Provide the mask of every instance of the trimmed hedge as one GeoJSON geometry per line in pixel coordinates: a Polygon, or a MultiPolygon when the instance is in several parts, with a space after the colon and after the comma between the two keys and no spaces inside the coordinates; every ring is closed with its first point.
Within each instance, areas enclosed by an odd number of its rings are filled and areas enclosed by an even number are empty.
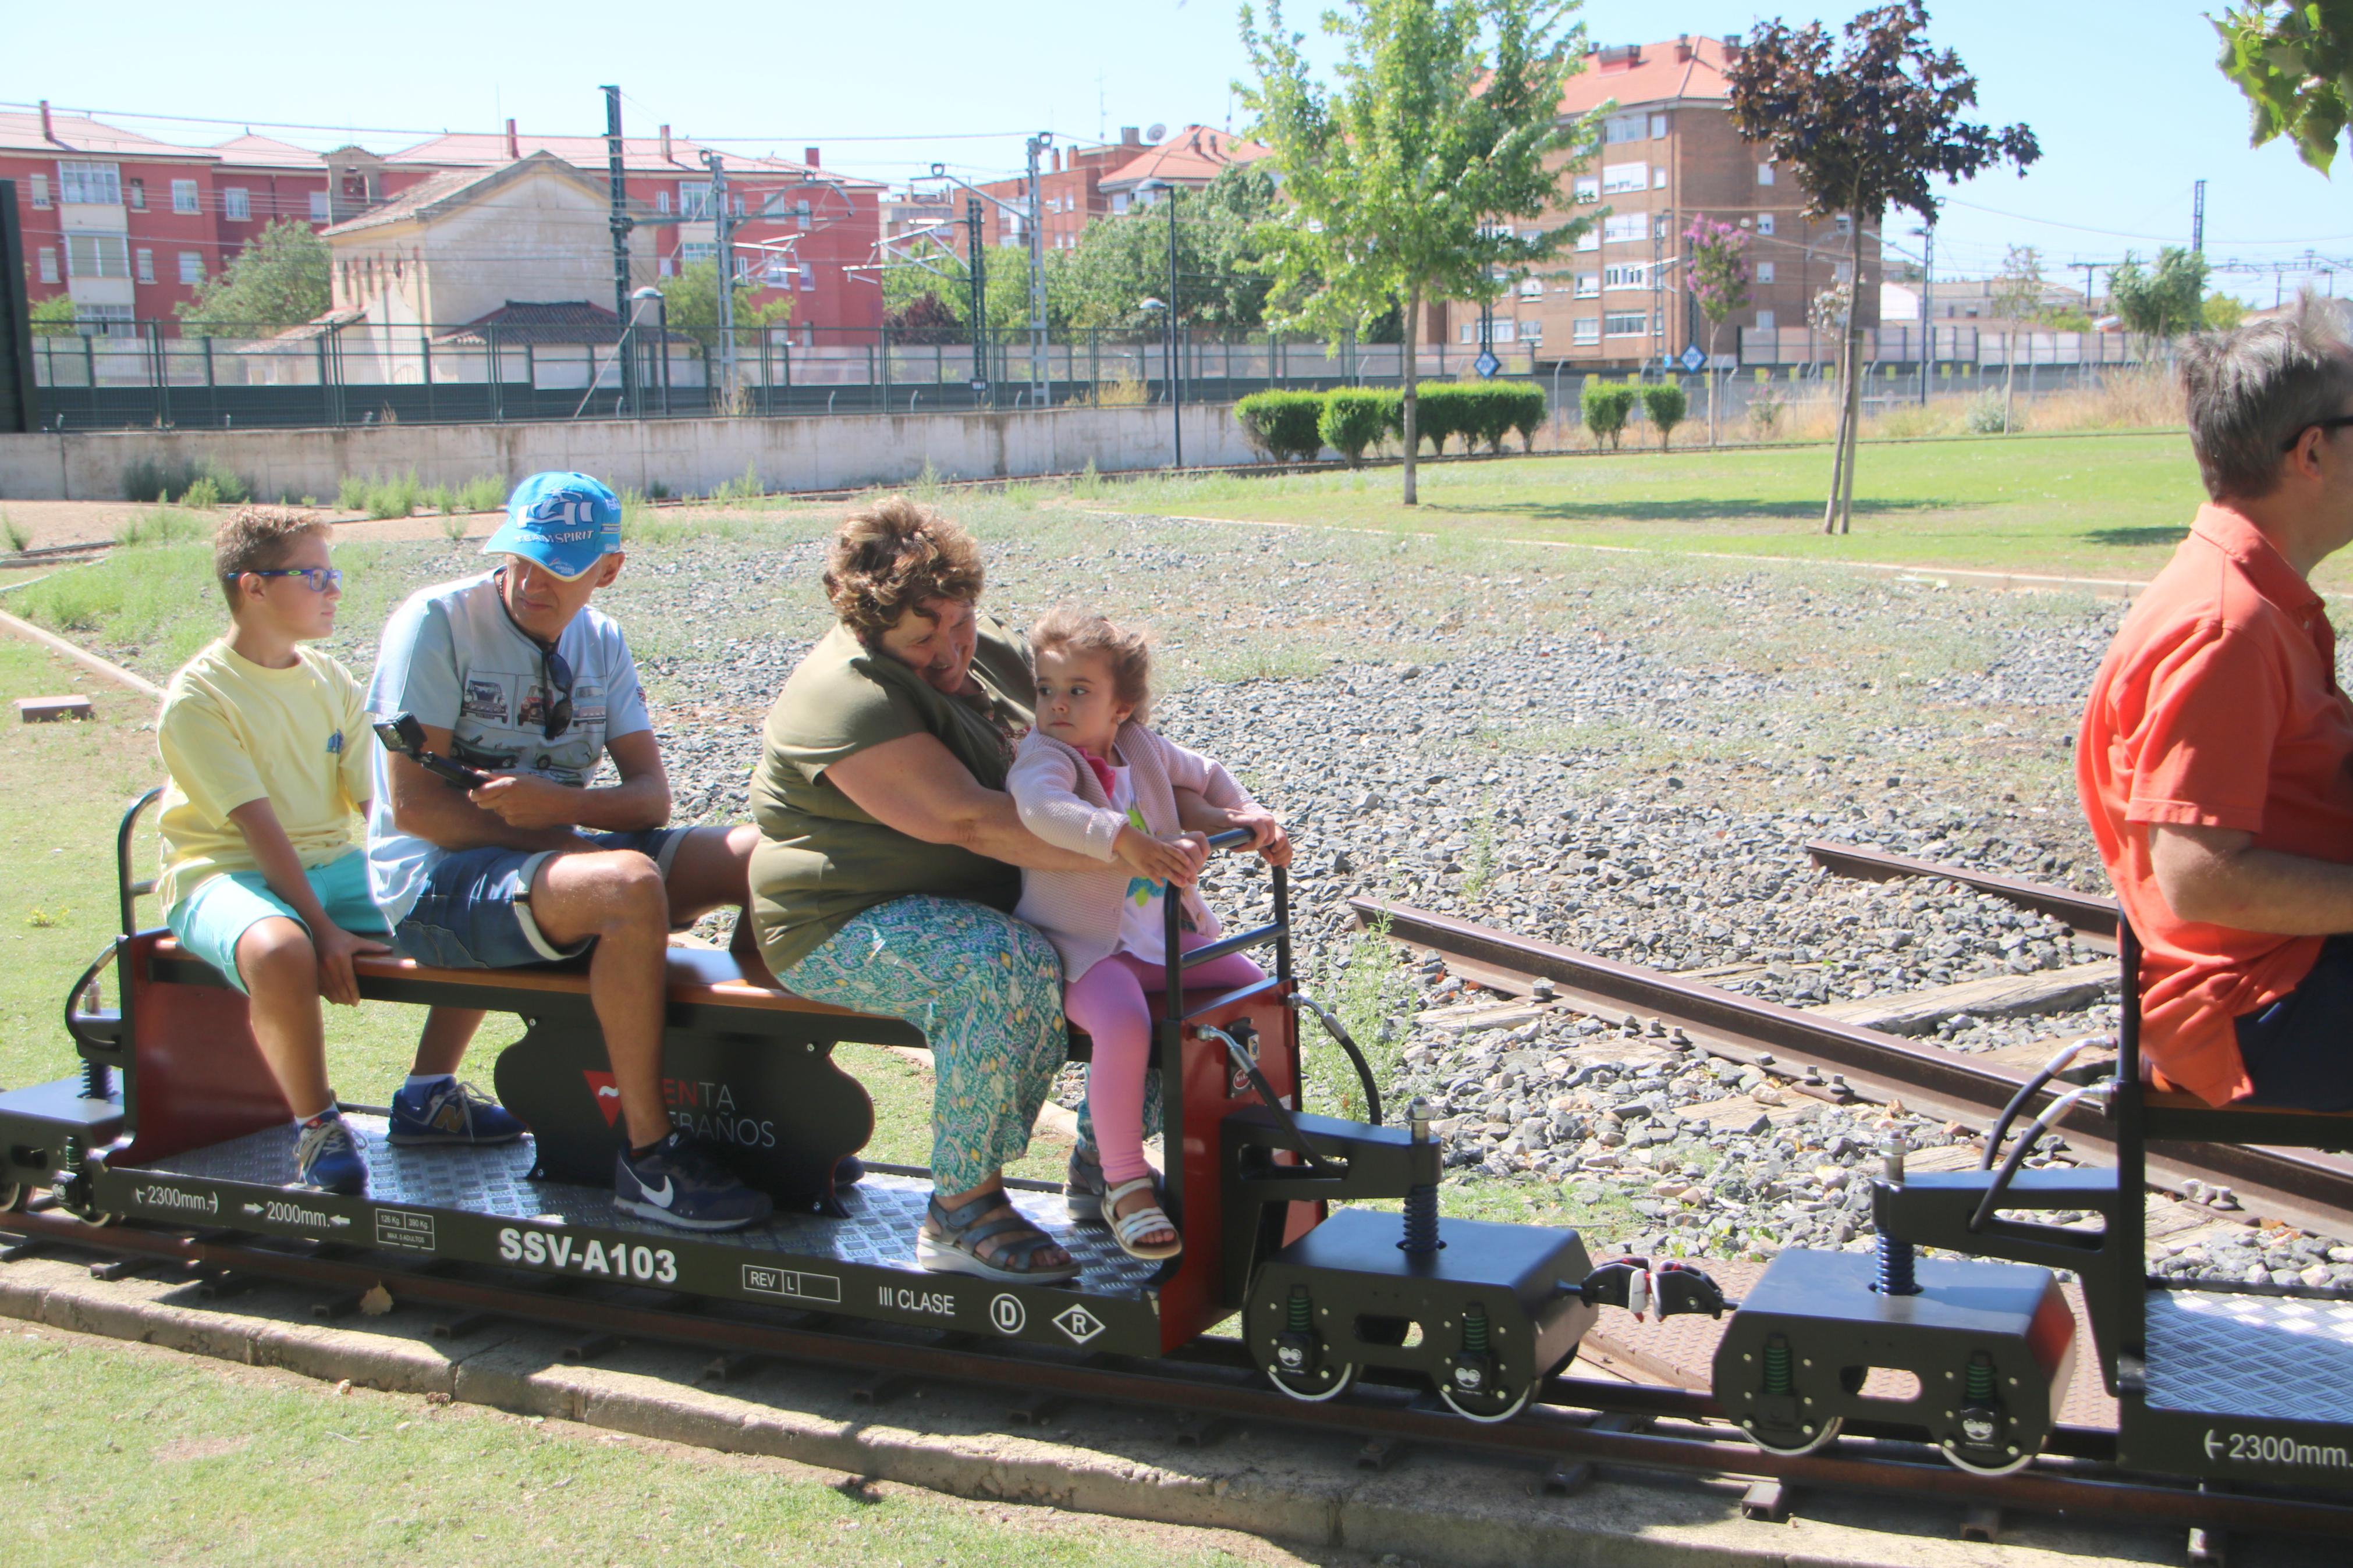
{"type": "Polygon", "coordinates": [[[1342,387],[1322,395],[1318,429],[1323,444],[1340,453],[1351,468],[1361,465],[1365,452],[1381,442],[1388,427],[1388,405],[1400,401],[1395,394],[1342,387]]]}
{"type": "Polygon", "coordinates": [[[1649,420],[1660,429],[1662,450],[1669,445],[1672,429],[1684,419],[1688,412],[1687,393],[1677,382],[1671,379],[1643,386],[1640,395],[1649,420]]]}
{"type": "Polygon", "coordinates": [[[1312,461],[1320,454],[1324,442],[1319,426],[1324,405],[1324,395],[1302,391],[1269,390],[1250,395],[1236,402],[1234,414],[1253,448],[1265,454],[1273,461],[1312,461]]]}
{"type": "Polygon", "coordinates": [[[1580,396],[1580,411],[1583,422],[1599,442],[1605,437],[1616,450],[1637,396],[1637,387],[1630,383],[1609,381],[1597,375],[1586,378],[1580,396]]]}

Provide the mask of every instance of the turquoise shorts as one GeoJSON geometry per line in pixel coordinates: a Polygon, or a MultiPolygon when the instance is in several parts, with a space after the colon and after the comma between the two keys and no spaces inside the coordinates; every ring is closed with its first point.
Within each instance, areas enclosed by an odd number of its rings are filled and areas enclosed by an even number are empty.
{"type": "MultiPolygon", "coordinates": [[[[234,958],[238,942],[247,931],[262,920],[280,916],[303,923],[294,910],[269,888],[260,872],[237,872],[210,877],[167,911],[166,924],[184,950],[213,965],[240,994],[248,989],[234,958]]],[[[369,895],[367,863],[364,850],[355,847],[305,875],[328,920],[353,934],[389,941],[391,930],[369,895]]]]}

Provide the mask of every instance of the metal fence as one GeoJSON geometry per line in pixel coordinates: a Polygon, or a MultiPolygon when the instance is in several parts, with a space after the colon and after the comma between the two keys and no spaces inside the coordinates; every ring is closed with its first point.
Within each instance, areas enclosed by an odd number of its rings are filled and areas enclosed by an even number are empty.
{"type": "MultiPolygon", "coordinates": [[[[195,336],[176,336],[176,324],[150,320],[119,334],[44,336],[31,340],[39,428],[248,427],[875,413],[1232,400],[1263,389],[1399,384],[1405,370],[1400,344],[1326,342],[1263,334],[1186,337],[1172,358],[1165,338],[1097,331],[1035,342],[1026,331],[998,334],[986,343],[897,342],[887,330],[822,329],[824,343],[803,326],[742,333],[733,357],[676,331],[667,344],[564,342],[542,329],[317,323],[195,336]],[[625,391],[621,353],[631,354],[635,396],[625,391]]],[[[1946,390],[1974,384],[2016,354],[2019,376],[2048,384],[2132,361],[2134,346],[2117,333],[1998,333],[1938,326],[1933,347],[1918,327],[1881,327],[1866,336],[1866,374],[1883,379],[1901,373],[1946,390]]],[[[1799,329],[1740,332],[1736,353],[1718,355],[1718,365],[1798,380],[1820,375],[1836,341],[1799,329]]],[[[1586,376],[1631,368],[1545,355],[1542,343],[1496,345],[1502,375],[1535,380],[1573,398],[1586,376]]],[[[1419,347],[1416,370],[1423,380],[1463,375],[1482,352],[1478,343],[1435,342],[1419,347]]]]}

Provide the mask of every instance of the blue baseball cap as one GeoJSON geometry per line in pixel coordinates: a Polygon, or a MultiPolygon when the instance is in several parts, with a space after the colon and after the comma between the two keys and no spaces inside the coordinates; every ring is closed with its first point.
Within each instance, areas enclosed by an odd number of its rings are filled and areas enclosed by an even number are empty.
{"type": "Polygon", "coordinates": [[[522,555],[565,580],[575,580],[595,568],[603,556],[621,549],[621,507],[617,497],[602,482],[577,472],[543,472],[531,475],[515,487],[507,502],[505,521],[485,542],[483,553],[522,555]]]}

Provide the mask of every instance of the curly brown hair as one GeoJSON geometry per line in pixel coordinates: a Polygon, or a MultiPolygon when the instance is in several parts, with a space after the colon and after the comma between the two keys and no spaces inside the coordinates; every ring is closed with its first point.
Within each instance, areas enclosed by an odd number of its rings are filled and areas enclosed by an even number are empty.
{"type": "Polygon", "coordinates": [[[839,620],[862,641],[871,646],[909,611],[930,600],[976,601],[981,594],[985,576],[977,544],[961,526],[933,509],[902,496],[893,496],[855,511],[843,521],[830,546],[823,582],[828,600],[839,620]]]}
{"type": "Polygon", "coordinates": [[[1142,723],[1149,720],[1151,660],[1148,635],[1140,630],[1124,627],[1097,614],[1062,605],[1050,611],[1035,624],[1029,634],[1033,654],[1054,648],[1072,657],[1100,657],[1105,659],[1111,671],[1113,692],[1118,701],[1132,708],[1130,721],[1142,723]]]}
{"type": "Polygon", "coordinates": [[[238,579],[246,573],[276,569],[283,564],[295,541],[307,536],[332,537],[332,527],[316,513],[279,508],[248,507],[237,511],[220,525],[214,539],[215,574],[234,616],[239,605],[238,579]]]}

